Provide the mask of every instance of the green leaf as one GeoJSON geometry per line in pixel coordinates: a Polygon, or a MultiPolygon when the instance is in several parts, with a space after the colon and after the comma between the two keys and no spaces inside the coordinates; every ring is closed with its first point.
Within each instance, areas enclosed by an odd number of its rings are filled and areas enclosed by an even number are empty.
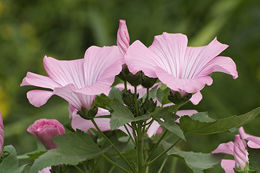
{"type": "Polygon", "coordinates": [[[102,94],[95,97],[95,105],[102,108],[110,110],[109,109],[109,105],[110,103],[113,99],[110,98],[104,94],[102,94]]]}
{"type": "Polygon", "coordinates": [[[157,98],[159,102],[163,105],[169,103],[171,102],[168,100],[168,96],[170,92],[170,89],[169,88],[163,89],[159,88],[157,91],[157,98]]]}
{"type": "Polygon", "coordinates": [[[112,130],[116,129],[121,126],[129,122],[135,121],[134,120],[134,116],[132,112],[125,106],[118,101],[115,100],[110,103],[110,106],[112,109],[110,124],[112,130]]]}
{"type": "Polygon", "coordinates": [[[109,96],[111,99],[115,99],[118,100],[121,104],[125,104],[124,103],[122,99],[122,94],[120,89],[116,88],[113,87],[110,91],[109,96]]]}
{"type": "Polygon", "coordinates": [[[157,119],[157,122],[162,126],[168,130],[170,132],[176,135],[182,139],[186,141],[186,139],[182,130],[177,123],[176,124],[174,118],[171,119],[168,119],[164,121],[164,122],[159,119],[157,119]]]}
{"type": "Polygon", "coordinates": [[[260,107],[259,107],[247,113],[237,116],[232,116],[225,118],[219,119],[213,122],[202,122],[198,120],[195,120],[187,116],[185,116],[181,117],[180,121],[180,125],[183,131],[186,133],[203,134],[201,135],[213,134],[223,132],[235,127],[239,127],[249,122],[259,115],[260,115],[260,107]]]}
{"type": "Polygon", "coordinates": [[[73,133],[67,133],[64,135],[58,136],[53,138],[54,142],[59,146],[59,148],[51,150],[49,150],[45,153],[41,155],[38,159],[36,159],[32,166],[30,170],[30,173],[36,173],[40,170],[49,166],[56,166],[62,164],[76,165],[80,162],[96,157],[104,152],[97,146],[89,135],[85,133],[80,131],[77,131],[73,133]]]}
{"type": "Polygon", "coordinates": [[[203,170],[208,169],[219,163],[222,158],[222,155],[213,155],[209,153],[200,153],[183,151],[172,149],[166,154],[171,155],[173,155],[181,158],[184,159],[185,162],[188,167],[191,168],[194,173],[203,173],[203,170]]]}
{"type": "Polygon", "coordinates": [[[5,146],[3,150],[3,154],[6,155],[3,159],[0,165],[0,172],[13,173],[21,173],[23,170],[24,166],[23,165],[20,169],[19,167],[19,163],[17,159],[17,154],[15,148],[11,145],[7,145],[9,146],[5,146]]]}
{"type": "Polygon", "coordinates": [[[208,112],[200,112],[198,113],[197,113],[191,116],[192,119],[197,120],[201,122],[213,122],[216,120],[208,116],[208,112]]]}

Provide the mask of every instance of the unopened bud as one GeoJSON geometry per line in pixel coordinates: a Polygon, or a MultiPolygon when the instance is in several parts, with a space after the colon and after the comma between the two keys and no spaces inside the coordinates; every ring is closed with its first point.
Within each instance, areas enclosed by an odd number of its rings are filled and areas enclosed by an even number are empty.
{"type": "Polygon", "coordinates": [[[122,98],[124,103],[128,106],[135,104],[134,103],[134,94],[130,92],[132,91],[128,90],[127,91],[123,91],[122,94],[122,98]]]}

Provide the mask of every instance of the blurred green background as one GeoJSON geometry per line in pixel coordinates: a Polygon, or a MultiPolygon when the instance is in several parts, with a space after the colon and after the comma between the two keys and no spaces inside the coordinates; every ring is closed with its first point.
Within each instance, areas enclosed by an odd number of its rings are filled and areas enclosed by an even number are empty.
{"type": "MultiPolygon", "coordinates": [[[[40,108],[36,108],[29,104],[26,98],[26,93],[31,87],[18,87],[27,71],[43,74],[46,74],[43,68],[42,62],[44,54],[59,59],[73,59],[82,58],[86,49],[92,45],[104,46],[116,44],[116,35],[119,19],[126,19],[131,41],[140,40],[148,46],[152,42],[153,36],[166,32],[174,33],[179,32],[184,33],[188,36],[190,45],[199,46],[208,44],[216,35],[221,42],[231,46],[221,54],[230,57],[236,62],[239,75],[239,79],[233,80],[231,76],[219,73],[213,74],[214,82],[212,86],[203,88],[203,99],[198,106],[189,105],[185,108],[193,108],[199,111],[208,111],[218,118],[230,115],[244,113],[260,105],[260,0],[154,0],[134,0],[128,1],[118,0],[0,0],[0,107],[4,118],[6,139],[5,144],[13,144],[20,154],[34,149],[36,145],[33,137],[26,132],[27,127],[35,120],[41,118],[55,118],[65,123],[69,121],[67,103],[58,97],[52,97],[47,104],[40,108]]],[[[208,152],[215,148],[220,142],[226,142],[233,139],[233,134],[226,133],[208,136],[190,136],[188,139],[190,143],[187,148],[197,151],[208,152]]],[[[260,136],[260,116],[256,120],[245,126],[249,133],[260,136]]],[[[220,169],[216,167],[215,171],[220,169]]]]}

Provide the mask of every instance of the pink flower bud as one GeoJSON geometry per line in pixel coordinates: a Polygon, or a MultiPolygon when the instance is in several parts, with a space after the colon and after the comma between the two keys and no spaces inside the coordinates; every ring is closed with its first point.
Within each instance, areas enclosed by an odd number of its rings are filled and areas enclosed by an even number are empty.
{"type": "Polygon", "coordinates": [[[50,139],[56,136],[61,135],[65,133],[65,130],[62,124],[58,121],[54,119],[39,119],[41,120],[37,120],[26,130],[30,133],[34,135],[37,139],[41,141],[46,148],[47,149],[51,149],[58,148],[58,146],[50,139]]]}
{"type": "Polygon", "coordinates": [[[246,165],[247,162],[248,164],[248,153],[246,147],[247,146],[245,141],[241,139],[240,135],[235,135],[234,146],[234,156],[236,168],[244,170],[244,169],[246,165]]]}
{"type": "Polygon", "coordinates": [[[128,30],[126,25],[126,21],[124,20],[120,20],[119,25],[118,31],[117,34],[117,44],[120,50],[120,52],[124,55],[126,52],[129,46],[130,39],[129,36],[128,30]]]}
{"type": "Polygon", "coordinates": [[[0,112],[0,154],[1,154],[3,150],[4,140],[4,130],[3,119],[0,112]]]}

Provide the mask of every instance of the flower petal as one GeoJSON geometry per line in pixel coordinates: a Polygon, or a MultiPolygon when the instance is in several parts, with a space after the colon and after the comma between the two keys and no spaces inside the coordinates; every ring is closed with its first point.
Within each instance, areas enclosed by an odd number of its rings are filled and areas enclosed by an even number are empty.
{"type": "Polygon", "coordinates": [[[92,46],[86,50],[84,58],[84,66],[85,84],[86,86],[90,86],[94,84],[99,81],[105,81],[106,85],[111,86],[114,81],[115,76],[119,74],[121,72],[123,63],[123,56],[120,52],[117,46],[106,47],[102,47],[92,46]]]}
{"type": "Polygon", "coordinates": [[[120,51],[123,55],[125,54],[129,46],[129,44],[130,40],[128,31],[127,27],[126,22],[125,20],[120,20],[119,23],[119,27],[117,33],[117,46],[119,47],[120,51]]]}
{"type": "Polygon", "coordinates": [[[70,60],[57,60],[53,58],[45,56],[43,61],[45,70],[50,77],[52,79],[58,83],[63,86],[70,84],[73,84],[79,88],[81,88],[85,86],[84,77],[84,71],[83,69],[84,59],[70,60]]]}
{"type": "MultiPolygon", "coordinates": [[[[177,114],[180,118],[181,117],[186,115],[191,116],[194,114],[198,113],[198,111],[194,110],[180,110],[176,112],[176,116],[177,114]]],[[[175,122],[179,123],[179,117],[175,122]]]]}
{"type": "Polygon", "coordinates": [[[242,139],[247,140],[248,140],[248,145],[250,148],[259,149],[260,147],[260,137],[258,137],[251,135],[247,134],[244,130],[243,127],[240,127],[239,130],[240,135],[242,139]]]}
{"type": "Polygon", "coordinates": [[[221,72],[232,75],[235,80],[238,76],[238,73],[236,67],[236,65],[232,59],[228,57],[219,56],[213,59],[205,65],[205,68],[198,74],[203,76],[211,74],[213,72],[221,72]]]}
{"type": "Polygon", "coordinates": [[[220,153],[230,154],[233,155],[234,151],[234,144],[233,142],[229,142],[227,143],[223,143],[218,146],[214,151],[212,151],[213,154],[220,153]]]}
{"type": "Polygon", "coordinates": [[[235,161],[234,160],[224,159],[221,161],[221,166],[225,171],[225,173],[236,173],[234,171],[235,165],[235,161]]]}
{"type": "Polygon", "coordinates": [[[194,105],[196,105],[202,100],[202,96],[201,92],[195,92],[197,93],[193,94],[190,100],[194,105]]]}
{"type": "Polygon", "coordinates": [[[27,92],[27,97],[29,101],[33,106],[38,107],[42,106],[42,105],[46,104],[46,103],[53,94],[53,92],[52,91],[40,90],[31,90],[27,92]]]}
{"type": "Polygon", "coordinates": [[[125,56],[126,63],[130,72],[134,74],[135,74],[139,71],[143,71],[145,75],[152,78],[156,78],[157,77],[155,73],[156,69],[155,68],[156,65],[163,65],[159,58],[150,50],[138,40],[137,40],[129,47],[126,53],[126,58],[125,56]]]}
{"type": "Polygon", "coordinates": [[[71,84],[70,84],[63,87],[55,88],[53,93],[63,98],[64,99],[76,108],[76,109],[81,110],[82,107],[89,109],[92,104],[94,100],[95,96],[91,95],[87,95],[80,93],[78,93],[76,88],[71,84]]]}
{"type": "MultiPolygon", "coordinates": [[[[83,131],[87,131],[91,128],[96,129],[91,120],[86,120],[82,118],[77,114],[77,110],[73,113],[72,118],[71,125],[74,130],[78,129],[83,131]]],[[[94,118],[94,119],[98,126],[101,130],[102,131],[106,131],[111,130],[110,125],[110,118],[94,118]]],[[[96,116],[99,116],[106,115],[110,114],[109,111],[99,108],[98,112],[96,116]]]]}
{"type": "Polygon", "coordinates": [[[150,137],[151,137],[156,134],[157,134],[158,129],[159,131],[160,125],[157,121],[153,121],[153,122],[147,131],[147,135],[150,137]]]}
{"type": "Polygon", "coordinates": [[[29,85],[36,86],[44,88],[54,89],[55,87],[59,87],[60,85],[48,77],[40,75],[30,72],[28,72],[26,76],[23,80],[21,84],[20,85],[20,86],[24,86],[29,85]]]}
{"type": "Polygon", "coordinates": [[[182,34],[172,34],[164,32],[162,35],[155,36],[152,45],[148,48],[157,55],[157,57],[164,63],[160,67],[176,78],[180,78],[182,75],[184,69],[185,63],[185,54],[188,42],[186,35],[182,34]]]}
{"type": "Polygon", "coordinates": [[[187,50],[186,55],[189,62],[187,68],[188,66],[188,70],[186,70],[186,75],[188,75],[187,78],[196,78],[205,67],[205,65],[217,56],[228,47],[228,45],[220,43],[216,38],[214,40],[210,42],[207,46],[199,47],[189,47],[187,50]]]}
{"type": "Polygon", "coordinates": [[[205,84],[210,85],[212,84],[212,79],[210,76],[206,76],[195,79],[183,79],[175,78],[170,74],[161,68],[160,67],[156,67],[156,74],[161,81],[163,83],[167,85],[171,90],[175,91],[191,93],[195,93],[201,90],[205,85],[205,84]]]}

